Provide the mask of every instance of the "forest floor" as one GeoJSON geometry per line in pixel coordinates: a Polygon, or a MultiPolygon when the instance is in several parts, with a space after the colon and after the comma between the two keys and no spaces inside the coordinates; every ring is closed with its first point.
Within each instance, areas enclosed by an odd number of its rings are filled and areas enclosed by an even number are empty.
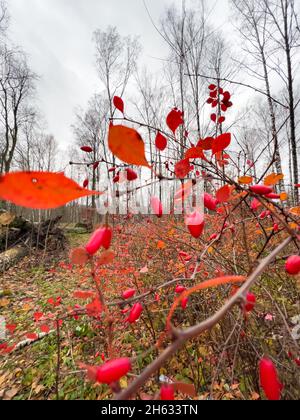
{"type": "MultiPolygon", "coordinates": [[[[36,252],[5,272],[1,279],[0,315],[6,319],[6,339],[2,341],[2,355],[0,354],[0,399],[93,399],[105,399],[111,397],[110,388],[88,382],[79,364],[100,365],[103,359],[120,356],[137,357],[136,374],[154,359],[156,350],[145,355],[145,351],[153,346],[165,325],[165,317],[174,298],[174,290],[170,291],[157,303],[153,298],[146,307],[146,312],[138,323],[130,326],[124,323],[125,315],[115,307],[111,308],[115,323],[111,345],[108,344],[104,332],[106,326],[85,316],[73,317],[66,316],[72,309],[85,304],[74,292],[94,290],[89,267],[72,267],[69,263],[69,249],[63,254],[50,256],[41,251],[36,252]],[[58,343],[55,319],[60,321],[60,366],[58,374],[57,365],[58,343]],[[25,340],[30,343],[19,349],[12,348],[25,340]],[[147,316],[151,311],[151,323],[147,316]]],[[[188,264],[184,264],[177,254],[182,250],[197,256],[203,247],[195,242],[175,223],[151,223],[142,222],[114,227],[118,237],[113,243],[114,261],[100,270],[102,292],[109,301],[118,300],[125,289],[133,287],[141,293],[153,286],[178,277],[185,277],[195,262],[194,256],[188,264]]],[[[224,357],[224,349],[218,341],[218,334],[227,336],[237,328],[237,322],[231,318],[226,321],[228,330],[223,329],[204,335],[202,340],[185,347],[180,356],[174,358],[158,373],[171,379],[194,385],[199,398],[207,398],[213,388],[215,399],[260,399],[259,389],[253,369],[253,347],[258,353],[268,345],[277,350],[273,331],[280,328],[281,322],[273,322],[272,327],[263,318],[269,311],[270,301],[258,314],[255,324],[249,326],[249,336],[255,329],[255,336],[250,350],[248,343],[236,345],[247,364],[241,381],[231,370],[229,375],[226,362],[222,367],[224,374],[212,382],[212,369],[218,362],[217,350],[224,357]]],[[[278,295],[278,302],[283,305],[286,317],[294,316],[298,310],[299,295],[295,284],[287,286],[283,277],[280,285],[271,286],[267,277],[265,281],[271,293],[280,287],[281,295],[285,294],[284,300],[278,295]],[[298,297],[291,294],[298,293],[298,297]]],[[[233,273],[224,251],[220,255],[217,249],[209,249],[211,260],[203,276],[208,277],[233,273]]],[[[183,326],[194,324],[200,315],[205,316],[210,309],[203,300],[203,305],[187,315],[187,319],[179,314],[175,321],[183,326]]],[[[145,399],[156,394],[159,389],[159,379],[152,378],[138,396],[145,399]]],[[[86,244],[89,235],[74,235],[68,235],[70,249],[86,244]]],[[[121,386],[125,387],[134,375],[121,379],[121,386]]],[[[224,295],[217,295],[218,301],[224,299],[224,295]]],[[[239,373],[240,365],[236,361],[236,369],[239,373]]],[[[205,298],[217,297],[209,293],[205,298]]],[[[239,324],[238,338],[242,332],[239,324]]],[[[179,394],[183,399],[188,396],[179,394]]]]}

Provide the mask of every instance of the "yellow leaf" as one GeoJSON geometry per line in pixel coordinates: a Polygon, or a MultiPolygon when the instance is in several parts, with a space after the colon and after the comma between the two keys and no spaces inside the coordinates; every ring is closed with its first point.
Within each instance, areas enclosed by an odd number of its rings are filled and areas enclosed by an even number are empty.
{"type": "Polygon", "coordinates": [[[247,185],[251,183],[252,183],[253,179],[253,177],[249,176],[243,176],[241,177],[240,177],[238,181],[240,184],[244,184],[247,185]]]}
{"type": "Polygon", "coordinates": [[[139,133],[135,130],[131,128],[125,126],[119,125],[115,126],[111,125],[109,129],[108,145],[110,150],[113,154],[115,156],[124,162],[133,165],[144,166],[150,168],[145,156],[145,145],[143,140],[139,133]]]}
{"type": "Polygon", "coordinates": [[[127,388],[128,384],[128,381],[126,377],[122,377],[124,378],[121,378],[119,382],[120,382],[120,385],[122,389],[127,388]]]}
{"type": "Polygon", "coordinates": [[[275,185],[280,181],[284,179],[284,175],[282,174],[280,174],[272,173],[264,179],[264,184],[267,186],[271,186],[275,185]]]}

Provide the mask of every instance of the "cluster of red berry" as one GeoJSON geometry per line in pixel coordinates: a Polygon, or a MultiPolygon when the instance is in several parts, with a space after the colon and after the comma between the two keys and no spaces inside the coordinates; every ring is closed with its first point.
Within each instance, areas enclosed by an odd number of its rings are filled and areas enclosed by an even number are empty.
{"type": "Polygon", "coordinates": [[[220,124],[224,123],[226,119],[224,115],[221,115],[222,111],[224,114],[228,109],[232,107],[233,105],[231,101],[231,96],[230,92],[226,91],[225,91],[220,86],[219,88],[214,84],[210,84],[209,87],[210,94],[208,100],[207,98],[207,103],[211,105],[213,109],[214,108],[219,107],[219,109],[218,113],[212,113],[211,116],[211,120],[214,122],[218,122],[218,124],[220,124]]]}

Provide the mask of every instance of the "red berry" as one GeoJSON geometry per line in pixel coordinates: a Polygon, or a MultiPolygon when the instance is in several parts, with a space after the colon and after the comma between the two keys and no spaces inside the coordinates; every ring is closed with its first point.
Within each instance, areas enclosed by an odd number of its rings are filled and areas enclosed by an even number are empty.
{"type": "Polygon", "coordinates": [[[97,369],[96,380],[97,382],[106,384],[110,384],[117,381],[128,373],[131,369],[131,363],[129,358],[121,358],[119,359],[112,360],[104,364],[97,369]]]}
{"type": "Polygon", "coordinates": [[[129,289],[125,291],[124,291],[122,295],[123,299],[128,299],[134,296],[136,292],[136,290],[134,289],[129,289]]]}
{"type": "Polygon", "coordinates": [[[289,257],[287,261],[286,262],[286,270],[288,274],[292,275],[296,275],[300,273],[300,257],[299,255],[295,255],[290,257],[289,257]]]}
{"type": "Polygon", "coordinates": [[[161,201],[156,197],[152,197],[151,200],[151,207],[153,211],[153,212],[157,217],[161,218],[163,214],[163,209],[161,201]]]}
{"type": "Polygon", "coordinates": [[[88,243],[85,248],[86,248],[86,250],[90,255],[94,255],[100,248],[100,247],[104,247],[105,249],[109,249],[111,243],[112,237],[112,231],[109,227],[105,227],[96,230],[91,237],[88,243]]]}
{"type": "Polygon", "coordinates": [[[160,394],[160,398],[161,400],[165,400],[169,401],[174,400],[174,387],[171,385],[164,385],[161,387],[160,394]]]}
{"type": "Polygon", "coordinates": [[[205,193],[204,194],[204,205],[208,210],[215,211],[217,206],[217,200],[210,195],[211,194],[205,193]]]}
{"type": "Polygon", "coordinates": [[[137,321],[140,317],[143,310],[143,306],[139,303],[136,303],[132,308],[128,317],[128,318],[125,320],[131,324],[137,321]]]}
{"type": "Polygon", "coordinates": [[[272,193],[273,191],[272,187],[267,186],[263,185],[255,185],[250,187],[250,191],[259,195],[267,195],[272,193]]]}
{"type": "Polygon", "coordinates": [[[247,312],[251,312],[254,308],[256,303],[256,296],[253,294],[249,292],[246,297],[245,311],[247,312]]]}
{"type": "Polygon", "coordinates": [[[175,289],[175,293],[177,294],[181,294],[187,289],[183,286],[179,285],[177,285],[175,289]]]}
{"type": "Polygon", "coordinates": [[[188,297],[186,297],[182,299],[181,304],[182,309],[185,310],[187,306],[188,302],[188,297]]]}
{"type": "Polygon", "coordinates": [[[205,223],[204,220],[204,215],[200,213],[197,210],[190,215],[186,217],[186,224],[192,236],[197,239],[198,238],[202,235],[204,228],[205,223]]]}
{"type": "Polygon", "coordinates": [[[272,361],[265,358],[260,361],[259,367],[260,371],[260,379],[261,385],[264,391],[267,398],[273,401],[280,400],[281,394],[283,387],[279,381],[276,369],[272,361]]]}

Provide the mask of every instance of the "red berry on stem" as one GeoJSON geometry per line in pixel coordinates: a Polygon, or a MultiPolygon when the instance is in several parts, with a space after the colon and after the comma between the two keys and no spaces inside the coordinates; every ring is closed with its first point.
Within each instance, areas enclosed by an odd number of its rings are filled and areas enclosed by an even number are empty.
{"type": "Polygon", "coordinates": [[[291,275],[296,275],[300,273],[300,256],[298,255],[294,255],[290,257],[289,257],[287,261],[286,260],[286,265],[285,265],[287,273],[291,275]]]}
{"type": "Polygon", "coordinates": [[[281,394],[283,387],[279,381],[277,372],[275,367],[272,361],[266,358],[265,358],[260,361],[259,367],[260,373],[260,382],[263,389],[267,398],[272,401],[280,400],[281,394]]]}
{"type": "Polygon", "coordinates": [[[197,210],[190,215],[186,217],[186,224],[192,236],[197,239],[198,238],[202,235],[204,228],[205,223],[204,220],[204,215],[200,213],[197,210]]]}
{"type": "Polygon", "coordinates": [[[136,290],[134,289],[129,289],[125,291],[124,291],[122,295],[123,299],[128,299],[134,296],[136,292],[136,290]]]}
{"type": "Polygon", "coordinates": [[[160,399],[163,400],[169,401],[174,400],[174,387],[171,385],[164,385],[161,387],[160,394],[160,399]]]}
{"type": "Polygon", "coordinates": [[[122,358],[118,359],[112,360],[104,364],[97,369],[96,380],[97,382],[106,384],[110,384],[114,382],[118,381],[124,376],[131,370],[131,362],[129,358],[122,358]]]}
{"type": "Polygon", "coordinates": [[[137,321],[140,317],[143,310],[143,306],[139,303],[136,303],[132,308],[128,317],[128,318],[125,320],[131,324],[137,321]]]}
{"type": "Polygon", "coordinates": [[[256,296],[252,293],[249,292],[246,297],[245,311],[247,312],[251,312],[254,308],[256,303],[256,296]]]}
{"type": "Polygon", "coordinates": [[[273,191],[272,187],[267,186],[263,185],[255,185],[250,187],[250,191],[256,194],[261,195],[267,195],[272,193],[273,191]]]}
{"type": "Polygon", "coordinates": [[[112,232],[111,228],[107,227],[103,228],[97,229],[92,235],[88,243],[85,248],[87,252],[91,255],[95,255],[100,248],[101,247],[103,247],[108,250],[111,244],[112,236],[112,232]]]}

